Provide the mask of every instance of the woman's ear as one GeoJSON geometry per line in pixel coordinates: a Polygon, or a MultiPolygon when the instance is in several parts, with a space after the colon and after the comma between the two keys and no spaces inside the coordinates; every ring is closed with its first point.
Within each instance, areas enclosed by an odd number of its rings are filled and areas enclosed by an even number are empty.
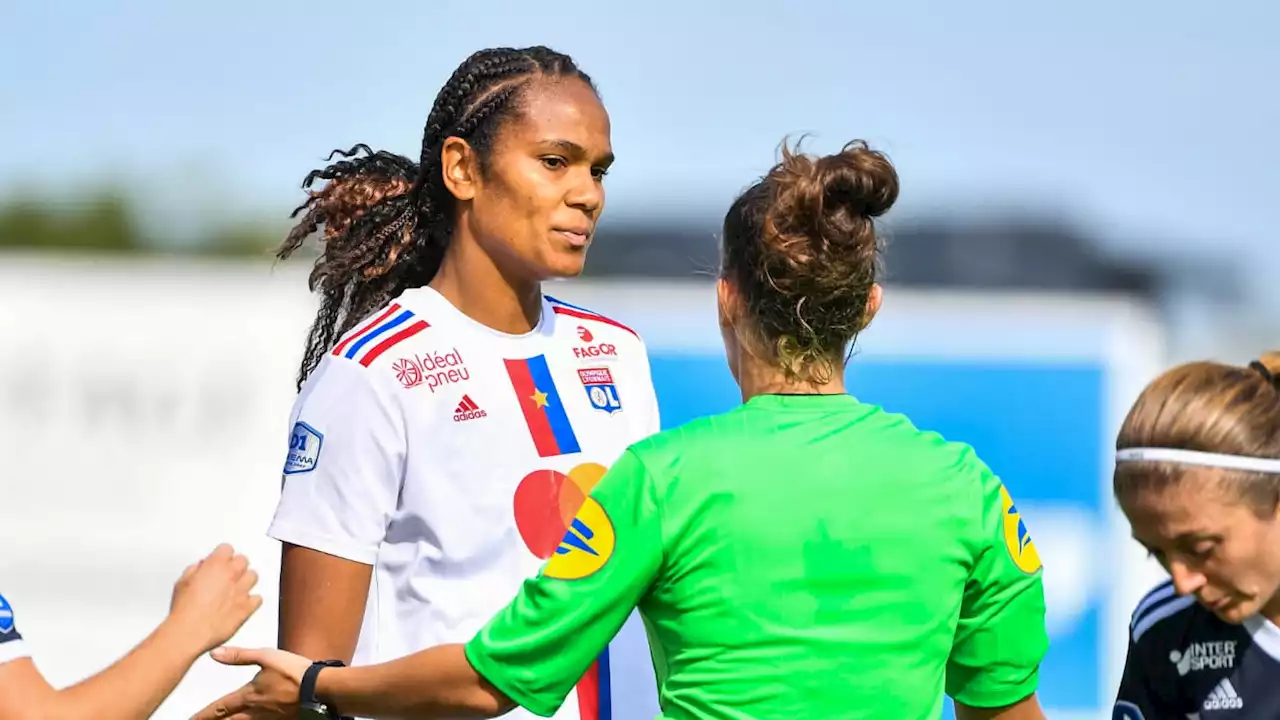
{"type": "Polygon", "coordinates": [[[449,137],[444,142],[441,150],[442,178],[447,189],[457,200],[466,201],[472,199],[476,196],[478,176],[475,153],[466,141],[455,137],[449,137]]]}

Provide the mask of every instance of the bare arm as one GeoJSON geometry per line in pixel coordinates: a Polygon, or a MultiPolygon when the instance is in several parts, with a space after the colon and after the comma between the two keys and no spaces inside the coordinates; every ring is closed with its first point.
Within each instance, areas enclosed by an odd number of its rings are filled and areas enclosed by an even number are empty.
{"type": "Polygon", "coordinates": [[[206,559],[188,569],[177,584],[170,613],[166,620],[132,651],[103,671],[61,691],[52,688],[29,658],[21,658],[0,665],[0,720],[142,720],[151,716],[176,687],[199,656],[230,638],[260,605],[262,598],[248,594],[258,578],[241,555],[236,557],[229,546],[221,546],[206,559]]]}
{"type": "MultiPolygon", "coordinates": [[[[435,717],[437,713],[497,715],[515,706],[476,673],[464,656],[461,644],[431,648],[393,661],[373,666],[343,669],[343,674],[328,670],[321,673],[316,693],[347,715],[383,718],[414,718],[435,717]]],[[[285,544],[282,559],[280,622],[280,648],[307,658],[351,660],[364,614],[372,567],[306,548],[285,544]]]]}
{"type": "Polygon", "coordinates": [[[1047,720],[1038,703],[1037,698],[1034,694],[1013,705],[1000,708],[977,708],[966,706],[959,702],[955,703],[956,720],[1047,720]]]}
{"type": "Polygon", "coordinates": [[[365,667],[325,669],[317,677],[317,695],[347,713],[362,717],[413,720],[462,714],[484,717],[495,717],[516,707],[513,702],[481,677],[466,659],[463,644],[437,646],[390,662],[365,667]]]}
{"type": "MultiPolygon", "coordinates": [[[[319,699],[344,714],[386,720],[423,720],[442,717],[496,717],[514,708],[516,704],[481,676],[470,663],[461,643],[433,647],[393,661],[367,666],[322,669],[317,675],[315,692],[319,699]]],[[[213,658],[227,665],[259,665],[264,669],[250,685],[209,705],[194,716],[192,720],[216,720],[229,717],[250,719],[295,717],[299,709],[299,685],[312,660],[274,648],[250,649],[224,647],[212,651],[213,658]]]]}
{"type": "Polygon", "coordinates": [[[372,566],[286,543],[282,550],[278,640],[280,648],[307,657],[323,659],[339,659],[349,664],[352,660],[365,610],[372,573],[372,566]]]}
{"type": "Polygon", "coordinates": [[[105,720],[139,720],[150,717],[173,691],[194,662],[205,650],[199,638],[166,621],[131,652],[103,671],[77,684],[60,691],[53,690],[29,658],[22,658],[0,666],[0,720],[76,720],[89,717],[105,720]]]}
{"type": "Polygon", "coordinates": [[[29,718],[48,718],[52,720],[70,716],[55,714],[55,709],[58,704],[58,693],[47,681],[29,658],[24,657],[0,664],[0,720],[25,720],[29,718]]]}

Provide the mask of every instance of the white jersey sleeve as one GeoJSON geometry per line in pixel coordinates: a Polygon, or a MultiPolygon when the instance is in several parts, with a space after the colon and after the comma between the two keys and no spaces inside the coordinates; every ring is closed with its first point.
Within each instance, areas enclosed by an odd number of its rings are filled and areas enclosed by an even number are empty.
{"type": "Polygon", "coordinates": [[[0,594],[0,664],[2,664],[28,656],[22,637],[17,628],[13,609],[4,596],[0,594]]]}
{"type": "Polygon", "coordinates": [[[403,479],[407,444],[404,420],[397,401],[380,376],[359,363],[343,357],[325,356],[305,384],[293,407],[287,457],[284,465],[282,494],[268,534],[278,540],[366,564],[373,565],[398,502],[403,479]]]}

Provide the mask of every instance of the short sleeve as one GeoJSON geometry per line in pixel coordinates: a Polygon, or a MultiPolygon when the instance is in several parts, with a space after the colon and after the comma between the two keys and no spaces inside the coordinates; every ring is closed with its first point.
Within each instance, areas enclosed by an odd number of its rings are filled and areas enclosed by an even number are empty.
{"type": "Polygon", "coordinates": [[[652,479],[638,457],[630,449],[623,454],[586,499],[560,543],[538,576],[525,582],[515,599],[486,625],[466,646],[466,655],[478,673],[518,704],[543,718],[552,716],[587,670],[617,634],[660,572],[663,555],[661,524],[652,479]]]}
{"type": "Polygon", "coordinates": [[[268,534],[278,540],[366,564],[374,564],[387,527],[396,508],[403,478],[406,444],[403,416],[388,389],[375,383],[376,378],[365,367],[344,358],[326,357],[312,373],[295,403],[284,466],[282,494],[268,534]]]}
{"type": "Polygon", "coordinates": [[[1140,644],[1131,640],[1126,657],[1124,669],[1113,710],[1112,716],[1113,720],[1152,720],[1179,716],[1174,705],[1160,694],[1150,671],[1153,666],[1148,660],[1143,648],[1140,644]]]}
{"type": "Polygon", "coordinates": [[[1027,528],[1006,488],[989,469],[975,459],[981,489],[979,531],[973,570],[965,587],[956,634],[947,668],[946,693],[959,703],[978,708],[1002,707],[1019,702],[1037,691],[1039,666],[1048,649],[1041,562],[1027,528]]]}
{"type": "Polygon", "coordinates": [[[0,664],[2,664],[28,656],[23,639],[17,628],[15,614],[13,608],[4,596],[0,594],[0,664]]]}

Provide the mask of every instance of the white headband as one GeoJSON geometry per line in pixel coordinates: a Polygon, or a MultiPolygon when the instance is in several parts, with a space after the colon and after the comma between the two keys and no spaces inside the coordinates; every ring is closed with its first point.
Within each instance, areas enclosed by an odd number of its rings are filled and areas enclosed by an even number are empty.
{"type": "Polygon", "coordinates": [[[1166,448],[1127,448],[1117,452],[1115,458],[1116,462],[1137,461],[1170,462],[1184,464],[1274,474],[1280,474],[1280,459],[1251,457],[1166,448]]]}

